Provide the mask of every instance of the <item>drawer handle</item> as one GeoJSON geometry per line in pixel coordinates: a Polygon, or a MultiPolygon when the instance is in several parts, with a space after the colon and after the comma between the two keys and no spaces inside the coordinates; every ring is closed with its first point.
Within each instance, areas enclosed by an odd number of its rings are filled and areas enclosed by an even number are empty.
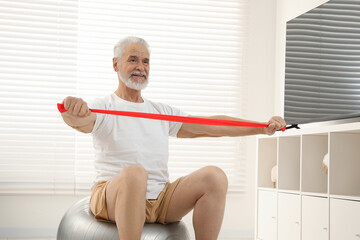
{"type": "Polygon", "coordinates": [[[296,220],[295,224],[299,225],[299,222],[297,221],[296,220]]]}
{"type": "Polygon", "coordinates": [[[356,234],[355,236],[359,238],[360,238],[360,234],[356,234]]]}
{"type": "Polygon", "coordinates": [[[272,219],[276,219],[275,215],[274,217],[273,215],[272,219]]]}
{"type": "Polygon", "coordinates": [[[326,227],[324,227],[323,230],[327,231],[329,229],[326,227]]]}

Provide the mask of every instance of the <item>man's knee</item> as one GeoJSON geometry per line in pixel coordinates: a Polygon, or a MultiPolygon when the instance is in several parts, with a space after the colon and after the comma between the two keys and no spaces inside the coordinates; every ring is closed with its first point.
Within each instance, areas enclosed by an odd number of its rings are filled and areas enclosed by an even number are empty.
{"type": "Polygon", "coordinates": [[[208,166],[203,168],[204,180],[206,184],[209,191],[214,191],[226,193],[228,188],[228,181],[227,177],[225,173],[221,168],[214,166],[208,166]]]}
{"type": "Polygon", "coordinates": [[[125,187],[133,188],[137,189],[138,188],[146,188],[148,178],[148,174],[146,170],[142,166],[138,165],[134,165],[132,166],[126,167],[122,169],[121,173],[117,175],[114,179],[119,185],[120,187],[121,185],[125,187]]]}

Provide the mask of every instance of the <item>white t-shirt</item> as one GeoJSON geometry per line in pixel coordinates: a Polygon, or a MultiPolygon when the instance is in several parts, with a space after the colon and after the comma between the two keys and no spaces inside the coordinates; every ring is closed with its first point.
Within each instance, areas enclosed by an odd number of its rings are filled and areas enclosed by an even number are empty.
{"type": "MultiPolygon", "coordinates": [[[[146,199],[156,199],[166,184],[169,180],[168,167],[168,139],[170,135],[176,137],[182,123],[139,118],[102,114],[96,113],[96,119],[92,134],[95,153],[95,168],[97,172],[95,182],[111,179],[116,175],[125,167],[133,165],[141,165],[148,171],[148,178],[146,199]]],[[[89,107],[95,109],[99,109],[127,111],[164,114],[171,115],[185,116],[188,115],[178,109],[163,104],[157,103],[144,99],[144,103],[136,103],[123,100],[114,93],[104,98],[89,102],[89,107]]]]}

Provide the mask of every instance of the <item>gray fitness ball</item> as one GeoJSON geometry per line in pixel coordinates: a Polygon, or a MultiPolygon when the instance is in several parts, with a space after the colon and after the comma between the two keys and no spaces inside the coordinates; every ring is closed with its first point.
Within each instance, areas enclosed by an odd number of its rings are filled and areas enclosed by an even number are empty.
{"type": "MultiPolygon", "coordinates": [[[[57,240],[119,240],[117,229],[115,223],[100,222],[95,219],[90,209],[89,201],[89,197],[86,197],[73,205],[66,213],[63,217],[60,223],[57,234],[57,240]]],[[[190,240],[189,234],[187,230],[186,225],[182,222],[173,223],[164,225],[160,224],[145,224],[143,230],[141,237],[142,240],[190,240]]]]}

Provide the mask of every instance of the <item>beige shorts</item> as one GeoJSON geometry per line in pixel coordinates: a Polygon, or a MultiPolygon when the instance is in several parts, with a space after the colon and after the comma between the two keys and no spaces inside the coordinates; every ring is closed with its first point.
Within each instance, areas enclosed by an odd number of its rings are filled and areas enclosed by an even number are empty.
{"type": "MultiPolygon", "coordinates": [[[[181,177],[175,181],[171,183],[167,183],[166,185],[156,200],[146,200],[146,218],[145,222],[148,223],[156,223],[154,222],[165,224],[165,220],[169,204],[174,191],[181,179],[181,177]]],[[[106,188],[109,181],[100,181],[93,188],[90,200],[90,204],[91,210],[97,220],[102,221],[108,221],[113,222],[109,219],[108,215],[106,203],[106,188]]]]}

